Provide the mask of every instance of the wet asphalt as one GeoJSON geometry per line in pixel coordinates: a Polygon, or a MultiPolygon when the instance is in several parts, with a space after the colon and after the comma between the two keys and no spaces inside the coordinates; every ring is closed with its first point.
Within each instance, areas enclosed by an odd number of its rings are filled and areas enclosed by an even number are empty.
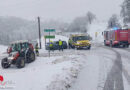
{"type": "Polygon", "coordinates": [[[124,90],[123,78],[122,74],[123,72],[123,68],[122,61],[120,53],[113,49],[111,49],[112,51],[116,53],[116,58],[112,67],[110,71],[107,76],[107,78],[105,84],[103,88],[103,90],[124,90]]]}

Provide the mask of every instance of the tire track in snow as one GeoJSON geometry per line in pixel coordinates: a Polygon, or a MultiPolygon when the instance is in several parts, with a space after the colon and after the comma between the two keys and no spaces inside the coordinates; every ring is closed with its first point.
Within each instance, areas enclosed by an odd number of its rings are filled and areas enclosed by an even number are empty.
{"type": "MultiPolygon", "coordinates": [[[[130,86],[130,76],[128,72],[125,68],[125,67],[124,65],[123,72],[123,73],[129,84],[130,86]]],[[[128,58],[130,58],[129,53],[127,56],[126,53],[122,53],[120,52],[122,56],[122,57],[130,59],[128,58]]],[[[130,51],[127,49],[120,49],[118,50],[126,51],[130,53],[130,51]]],[[[127,60],[127,61],[130,65],[130,61],[127,60]]]]}
{"type": "Polygon", "coordinates": [[[115,50],[111,48],[103,47],[104,48],[111,50],[116,53],[116,58],[112,67],[111,71],[108,73],[107,78],[105,84],[103,88],[103,90],[124,90],[123,78],[122,73],[123,71],[122,66],[122,62],[120,53],[115,50]]]}
{"type": "Polygon", "coordinates": [[[117,48],[124,51],[130,52],[130,49],[126,48],[117,48]]]}

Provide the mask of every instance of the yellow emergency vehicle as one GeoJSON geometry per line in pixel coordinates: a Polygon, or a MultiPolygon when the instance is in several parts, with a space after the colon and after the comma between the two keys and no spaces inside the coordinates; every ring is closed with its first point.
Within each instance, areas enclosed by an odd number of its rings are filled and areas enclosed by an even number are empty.
{"type": "Polygon", "coordinates": [[[76,35],[71,35],[68,42],[70,43],[68,44],[72,47],[70,48],[83,49],[91,49],[91,45],[90,38],[88,35],[82,34],[74,34],[76,35]]]}

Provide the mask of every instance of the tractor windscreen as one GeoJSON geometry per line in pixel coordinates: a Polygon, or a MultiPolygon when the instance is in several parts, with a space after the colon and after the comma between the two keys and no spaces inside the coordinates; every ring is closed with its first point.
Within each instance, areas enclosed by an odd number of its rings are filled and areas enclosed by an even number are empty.
{"type": "Polygon", "coordinates": [[[76,41],[85,40],[89,40],[89,37],[87,36],[79,36],[77,37],[73,37],[73,39],[76,43],[76,41]]]}
{"type": "Polygon", "coordinates": [[[27,49],[28,47],[28,43],[21,43],[22,49],[27,49]]]}
{"type": "Polygon", "coordinates": [[[21,48],[20,44],[13,44],[11,45],[12,47],[12,52],[19,51],[21,50],[21,48]]]}

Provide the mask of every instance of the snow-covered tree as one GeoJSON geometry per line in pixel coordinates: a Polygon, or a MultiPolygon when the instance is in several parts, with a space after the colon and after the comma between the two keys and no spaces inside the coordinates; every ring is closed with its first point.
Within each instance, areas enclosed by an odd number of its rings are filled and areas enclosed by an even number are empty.
{"type": "MultiPolygon", "coordinates": [[[[37,20],[33,21],[29,21],[24,19],[13,17],[2,17],[1,15],[0,20],[0,44],[4,44],[8,45],[11,42],[19,40],[32,40],[37,39],[39,34],[38,31],[38,25],[37,20]]],[[[44,33],[44,29],[47,28],[53,28],[57,30],[55,31],[63,29],[68,26],[67,25],[66,23],[59,22],[55,20],[56,21],[51,21],[53,20],[46,22],[41,22],[41,33],[43,34],[41,34],[43,37],[44,33]]]]}
{"type": "Polygon", "coordinates": [[[96,15],[89,11],[86,15],[86,17],[89,23],[91,24],[92,23],[95,18],[96,20],[96,15]]]}
{"type": "Polygon", "coordinates": [[[124,24],[130,23],[130,0],[124,0],[124,1],[121,7],[122,7],[121,13],[120,11],[122,18],[123,16],[123,20],[124,24]]]}
{"type": "Polygon", "coordinates": [[[119,29],[121,27],[119,23],[118,18],[116,14],[113,14],[108,21],[108,28],[118,27],[119,29]]]}
{"type": "Polygon", "coordinates": [[[96,17],[93,13],[89,12],[84,16],[78,17],[75,18],[68,28],[68,31],[75,32],[87,32],[88,25],[92,23],[95,18],[96,20],[96,17]]]}

